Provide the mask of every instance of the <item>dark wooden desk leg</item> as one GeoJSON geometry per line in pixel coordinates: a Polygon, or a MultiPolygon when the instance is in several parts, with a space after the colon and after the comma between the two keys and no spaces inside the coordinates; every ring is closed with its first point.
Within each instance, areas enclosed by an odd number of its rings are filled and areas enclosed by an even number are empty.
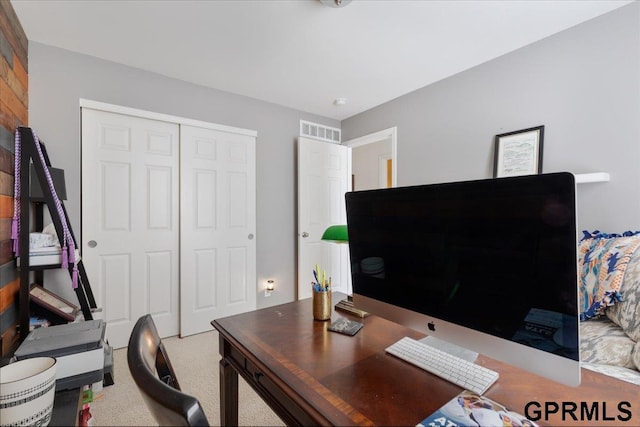
{"type": "Polygon", "coordinates": [[[220,421],[222,426],[238,426],[238,374],[232,366],[223,358],[220,362],[220,421]]]}

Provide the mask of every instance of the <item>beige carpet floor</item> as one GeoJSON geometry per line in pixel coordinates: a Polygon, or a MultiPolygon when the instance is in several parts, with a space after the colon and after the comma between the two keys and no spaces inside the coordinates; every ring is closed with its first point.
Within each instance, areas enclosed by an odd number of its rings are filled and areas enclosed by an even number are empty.
{"type": "MultiPolygon", "coordinates": [[[[220,426],[219,405],[219,367],[218,336],[216,330],[183,338],[174,337],[162,339],[183,391],[198,398],[202,405],[210,424],[220,426]]],[[[126,348],[114,350],[114,384],[105,388],[91,405],[91,411],[95,426],[144,426],[157,425],[147,408],[138,390],[129,373],[126,357],[126,348]]],[[[239,424],[246,426],[280,426],[285,425],[240,376],[239,381],[239,424]]]]}

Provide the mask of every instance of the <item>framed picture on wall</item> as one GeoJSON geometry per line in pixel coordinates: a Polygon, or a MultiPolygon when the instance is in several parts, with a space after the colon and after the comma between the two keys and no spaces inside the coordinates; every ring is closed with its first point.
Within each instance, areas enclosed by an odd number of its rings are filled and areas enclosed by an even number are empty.
{"type": "Polygon", "coordinates": [[[495,137],[494,165],[493,178],[525,175],[540,174],[542,171],[542,160],[543,148],[544,126],[539,126],[530,128],[497,135],[495,137]]]}

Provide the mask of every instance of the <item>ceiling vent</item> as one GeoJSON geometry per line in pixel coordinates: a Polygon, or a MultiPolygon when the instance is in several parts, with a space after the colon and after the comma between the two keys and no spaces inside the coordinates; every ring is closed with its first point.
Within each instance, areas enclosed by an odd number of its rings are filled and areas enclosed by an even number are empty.
{"type": "Polygon", "coordinates": [[[330,127],[302,120],[300,120],[300,136],[303,136],[328,142],[339,144],[341,143],[341,130],[337,128],[330,127]]]}

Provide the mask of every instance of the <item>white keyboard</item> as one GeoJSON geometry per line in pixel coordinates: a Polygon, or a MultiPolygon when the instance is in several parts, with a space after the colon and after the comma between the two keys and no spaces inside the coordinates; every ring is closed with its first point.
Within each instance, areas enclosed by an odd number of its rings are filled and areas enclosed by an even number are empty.
{"type": "Polygon", "coordinates": [[[387,352],[426,371],[438,376],[463,388],[481,395],[499,378],[498,373],[477,364],[447,353],[434,347],[407,337],[405,337],[386,348],[387,352]]]}

